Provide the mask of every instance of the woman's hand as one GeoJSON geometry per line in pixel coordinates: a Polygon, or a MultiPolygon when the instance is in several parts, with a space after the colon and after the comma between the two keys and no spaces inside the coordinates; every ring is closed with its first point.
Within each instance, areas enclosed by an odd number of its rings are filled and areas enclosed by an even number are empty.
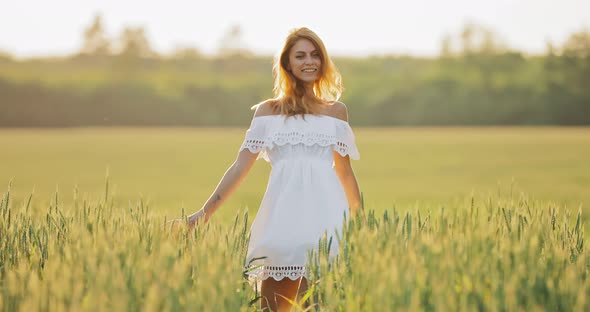
{"type": "Polygon", "coordinates": [[[175,220],[171,220],[166,223],[166,229],[171,231],[170,232],[174,235],[177,235],[180,231],[182,227],[186,224],[186,220],[180,219],[173,219],[175,220]]]}
{"type": "Polygon", "coordinates": [[[195,228],[198,224],[202,223],[206,223],[208,221],[206,217],[206,215],[204,209],[202,209],[187,217],[188,223],[189,231],[195,228]]]}
{"type": "Polygon", "coordinates": [[[171,220],[166,223],[166,229],[170,230],[172,234],[177,235],[184,227],[188,226],[188,231],[192,231],[196,226],[202,222],[206,222],[204,210],[202,209],[191,215],[186,217],[186,219],[177,219],[171,220]]]}

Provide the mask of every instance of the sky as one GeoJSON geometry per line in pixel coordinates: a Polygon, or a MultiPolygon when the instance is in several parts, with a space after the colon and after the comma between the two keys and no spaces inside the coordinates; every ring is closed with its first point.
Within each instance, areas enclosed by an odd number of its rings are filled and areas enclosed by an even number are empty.
{"type": "Polygon", "coordinates": [[[310,0],[283,1],[273,0],[253,0],[231,1],[227,0],[193,1],[172,0],[162,1],[142,0],[53,0],[49,1],[17,0],[0,0],[0,50],[22,58],[49,55],[53,56],[70,54],[79,50],[82,43],[82,33],[97,13],[102,15],[107,35],[115,39],[126,26],[143,27],[154,50],[166,54],[179,47],[195,47],[207,55],[218,51],[220,39],[235,25],[241,26],[245,47],[259,54],[273,55],[281,46],[290,29],[303,26],[309,27],[321,37],[331,55],[358,56],[381,54],[410,54],[422,56],[438,55],[442,36],[446,34],[457,35],[465,23],[473,22],[494,30],[509,47],[532,54],[544,53],[548,41],[559,45],[573,32],[590,28],[590,0],[497,0],[493,1],[465,0],[428,1],[422,0],[405,1],[347,0],[332,1],[310,0]]]}

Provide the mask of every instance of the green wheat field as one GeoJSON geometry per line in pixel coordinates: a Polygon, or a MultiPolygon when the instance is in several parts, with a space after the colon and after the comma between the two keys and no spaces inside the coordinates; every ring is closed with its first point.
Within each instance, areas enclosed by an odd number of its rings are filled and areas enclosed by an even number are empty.
{"type": "MultiPolygon", "coordinates": [[[[328,241],[323,241],[319,250],[310,251],[311,286],[306,296],[311,311],[590,311],[590,254],[584,242],[589,238],[590,190],[590,128],[357,128],[353,126],[362,160],[352,162],[364,199],[365,218],[349,220],[341,239],[339,258],[329,264],[326,253],[328,241]]],[[[258,311],[260,293],[246,282],[242,268],[247,246],[249,229],[266,187],[270,165],[259,159],[236,193],[218,210],[209,223],[190,233],[171,235],[162,224],[200,209],[235,158],[246,129],[121,128],[107,129],[0,129],[0,182],[4,182],[0,204],[0,311],[97,311],[114,310],[137,311],[258,311]]]]}

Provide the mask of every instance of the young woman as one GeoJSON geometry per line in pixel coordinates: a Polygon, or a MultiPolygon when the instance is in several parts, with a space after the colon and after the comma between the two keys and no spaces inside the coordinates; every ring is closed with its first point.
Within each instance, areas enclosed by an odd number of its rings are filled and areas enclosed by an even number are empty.
{"type": "Polygon", "coordinates": [[[319,239],[327,235],[333,237],[330,253],[330,258],[338,253],[338,243],[334,234],[341,230],[345,215],[354,217],[360,212],[361,204],[359,188],[349,159],[360,159],[355,142],[355,137],[348,123],[347,107],[338,100],[342,92],[341,77],[337,69],[329,57],[322,41],[314,32],[306,28],[298,28],[289,33],[280,55],[276,58],[273,68],[275,97],[253,106],[255,113],[236,160],[226,172],[213,193],[200,210],[188,217],[189,227],[193,228],[200,222],[206,222],[219,207],[235,190],[247,174],[256,159],[263,158],[272,166],[267,188],[259,209],[251,227],[251,233],[246,260],[246,268],[251,280],[261,286],[261,308],[265,310],[282,311],[290,309],[290,304],[284,298],[294,300],[307,289],[306,257],[310,249],[317,248],[319,239]]]}

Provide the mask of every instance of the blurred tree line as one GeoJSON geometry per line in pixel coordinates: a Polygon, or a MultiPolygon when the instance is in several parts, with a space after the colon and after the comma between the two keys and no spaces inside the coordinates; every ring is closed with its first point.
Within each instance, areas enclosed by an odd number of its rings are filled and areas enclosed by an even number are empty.
{"type": "MultiPolygon", "coordinates": [[[[137,126],[246,126],[251,118],[250,106],[272,96],[271,57],[254,55],[244,47],[239,26],[233,27],[220,42],[219,53],[215,56],[205,56],[195,47],[180,47],[169,55],[160,55],[152,49],[143,27],[126,27],[116,39],[106,37],[101,17],[97,16],[83,33],[84,42],[78,54],[63,57],[16,60],[10,54],[0,52],[0,127],[137,126]]],[[[466,24],[459,33],[442,37],[439,58],[421,58],[409,56],[374,56],[363,58],[334,58],[343,75],[346,90],[342,99],[348,105],[354,125],[390,126],[396,125],[590,125],[590,31],[584,29],[571,35],[560,45],[548,43],[545,55],[530,56],[511,49],[491,30],[476,24],[466,24]]]]}

